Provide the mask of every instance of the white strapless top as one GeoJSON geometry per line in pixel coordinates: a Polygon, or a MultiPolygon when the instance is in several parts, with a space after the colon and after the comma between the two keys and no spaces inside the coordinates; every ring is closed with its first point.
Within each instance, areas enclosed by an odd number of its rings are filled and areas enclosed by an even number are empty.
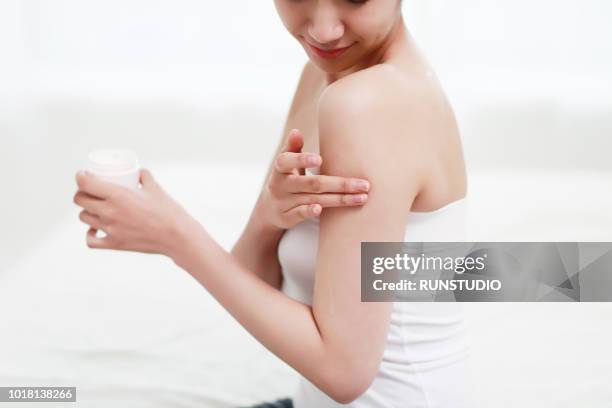
{"type": "MultiPolygon", "coordinates": [[[[356,400],[347,405],[338,404],[303,377],[293,398],[295,408],[317,408],[340,407],[363,408],[470,408],[467,359],[469,355],[469,338],[460,303],[424,302],[394,302],[387,342],[377,377],[367,391],[356,400]]],[[[279,243],[278,256],[284,278],[281,290],[290,297],[312,306],[315,268],[318,250],[319,217],[308,219],[285,232],[279,243]]],[[[410,242],[436,241],[441,242],[466,241],[467,197],[430,212],[410,212],[404,240],[410,242]]]]}

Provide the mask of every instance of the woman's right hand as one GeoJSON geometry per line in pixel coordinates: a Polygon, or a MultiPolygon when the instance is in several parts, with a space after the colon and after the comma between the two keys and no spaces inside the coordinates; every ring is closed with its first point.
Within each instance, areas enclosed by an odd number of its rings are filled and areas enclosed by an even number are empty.
{"type": "Polygon", "coordinates": [[[267,181],[259,200],[260,210],[266,224],[282,229],[288,229],[298,224],[307,218],[319,216],[325,207],[362,206],[366,201],[370,183],[366,180],[325,175],[305,175],[305,169],[319,167],[323,159],[317,154],[300,152],[304,143],[302,134],[299,130],[295,129],[289,134],[286,148],[276,157],[271,174],[267,181]]]}

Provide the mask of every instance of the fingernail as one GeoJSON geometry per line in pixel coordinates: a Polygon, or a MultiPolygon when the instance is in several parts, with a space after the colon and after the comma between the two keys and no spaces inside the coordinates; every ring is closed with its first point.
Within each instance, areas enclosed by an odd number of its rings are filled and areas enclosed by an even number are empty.
{"type": "Polygon", "coordinates": [[[313,211],[316,215],[320,214],[321,210],[321,206],[317,205],[313,207],[313,211]]]}
{"type": "Polygon", "coordinates": [[[320,163],[320,157],[312,155],[310,156],[308,156],[307,161],[310,165],[319,165],[320,163]]]}
{"type": "Polygon", "coordinates": [[[368,191],[369,189],[369,182],[360,180],[361,181],[356,181],[355,184],[356,189],[359,190],[368,191]]]}
{"type": "Polygon", "coordinates": [[[358,194],[360,195],[354,195],[353,198],[353,202],[356,203],[362,203],[366,201],[367,195],[363,194],[358,194]]]}

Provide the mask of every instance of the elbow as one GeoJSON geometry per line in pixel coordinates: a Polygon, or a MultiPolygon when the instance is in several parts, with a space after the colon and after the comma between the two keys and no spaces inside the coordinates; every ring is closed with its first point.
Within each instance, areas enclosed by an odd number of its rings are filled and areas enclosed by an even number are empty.
{"type": "Polygon", "coordinates": [[[325,382],[325,389],[321,390],[324,392],[337,403],[342,404],[349,404],[357,399],[366,392],[374,380],[376,373],[372,374],[359,373],[360,370],[353,369],[349,370],[340,370],[325,382]]]}
{"type": "Polygon", "coordinates": [[[339,382],[332,384],[327,393],[329,397],[339,404],[348,404],[358,399],[362,395],[364,394],[369,387],[370,383],[365,384],[362,382],[356,381],[352,383],[339,382]]]}
{"type": "Polygon", "coordinates": [[[357,391],[353,389],[349,389],[347,390],[340,390],[336,391],[332,394],[328,394],[334,401],[340,404],[348,404],[354,401],[366,391],[357,391]]]}

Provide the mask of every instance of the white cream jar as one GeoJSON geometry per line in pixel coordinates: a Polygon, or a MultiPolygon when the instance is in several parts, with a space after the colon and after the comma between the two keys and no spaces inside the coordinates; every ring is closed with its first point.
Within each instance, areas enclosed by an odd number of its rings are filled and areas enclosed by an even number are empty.
{"type": "MultiPolygon", "coordinates": [[[[141,169],[138,156],[133,151],[126,149],[100,149],[91,152],[88,156],[85,172],[106,181],[132,189],[139,189],[140,172],[141,169]]],[[[99,239],[108,236],[104,231],[100,230],[95,234],[99,239]]]]}
{"type": "Polygon", "coordinates": [[[124,186],[125,187],[135,189],[139,187],[140,173],[141,169],[138,156],[133,151],[126,149],[100,149],[89,153],[87,163],[85,170],[86,172],[109,182],[124,186]]]}

